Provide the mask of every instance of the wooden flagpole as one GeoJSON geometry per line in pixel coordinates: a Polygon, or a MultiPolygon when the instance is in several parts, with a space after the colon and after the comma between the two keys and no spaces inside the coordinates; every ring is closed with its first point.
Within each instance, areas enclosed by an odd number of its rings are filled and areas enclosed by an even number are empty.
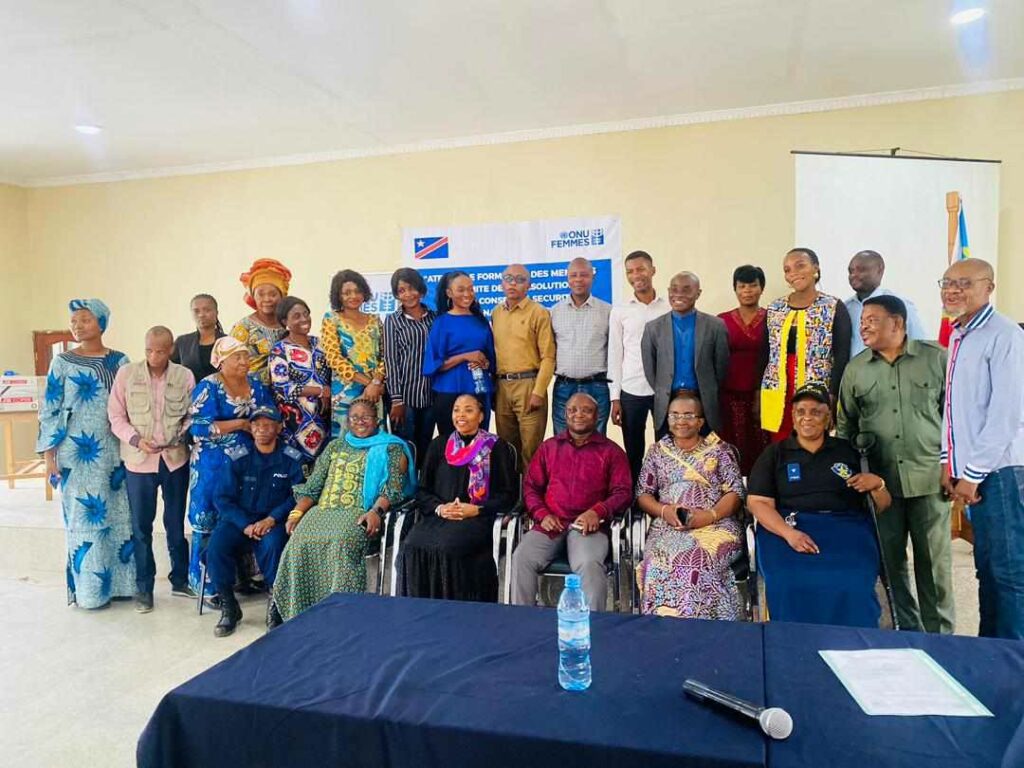
{"type": "MultiPolygon", "coordinates": [[[[957,246],[957,242],[961,201],[959,191],[946,192],[945,201],[947,216],[947,264],[951,266],[957,246]]],[[[974,539],[972,526],[965,513],[964,503],[958,501],[952,504],[951,515],[951,535],[954,539],[961,538],[973,544],[974,539]]]]}

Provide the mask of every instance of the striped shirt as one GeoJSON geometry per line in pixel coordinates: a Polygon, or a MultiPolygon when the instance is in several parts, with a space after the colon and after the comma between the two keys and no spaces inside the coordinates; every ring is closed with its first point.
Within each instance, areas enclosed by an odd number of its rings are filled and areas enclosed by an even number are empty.
{"type": "Polygon", "coordinates": [[[987,304],[964,326],[955,322],[949,345],[943,422],[941,462],[948,463],[952,477],[980,484],[989,473],[1011,466],[1024,466],[1024,330],[987,304]]]}
{"type": "Polygon", "coordinates": [[[556,343],[556,375],[572,378],[584,378],[606,373],[609,325],[611,305],[592,295],[578,308],[570,297],[552,307],[550,311],[552,326],[556,343]]]}
{"type": "Polygon", "coordinates": [[[409,317],[402,308],[387,316],[384,322],[384,352],[385,368],[388,372],[386,383],[388,394],[393,404],[402,404],[415,408],[424,408],[431,404],[431,378],[422,375],[423,358],[428,336],[436,314],[425,307],[426,312],[420,320],[409,317]]]}

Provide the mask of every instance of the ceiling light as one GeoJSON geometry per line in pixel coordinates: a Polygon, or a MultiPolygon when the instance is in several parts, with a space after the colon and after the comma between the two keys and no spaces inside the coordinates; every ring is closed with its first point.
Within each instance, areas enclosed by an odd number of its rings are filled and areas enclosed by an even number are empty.
{"type": "Polygon", "coordinates": [[[955,25],[962,25],[971,23],[980,19],[986,15],[986,9],[979,7],[970,8],[954,13],[950,18],[951,23],[955,25]]]}
{"type": "Polygon", "coordinates": [[[103,129],[101,126],[90,124],[79,124],[74,126],[74,128],[78,133],[86,135],[95,135],[101,133],[103,129]]]}

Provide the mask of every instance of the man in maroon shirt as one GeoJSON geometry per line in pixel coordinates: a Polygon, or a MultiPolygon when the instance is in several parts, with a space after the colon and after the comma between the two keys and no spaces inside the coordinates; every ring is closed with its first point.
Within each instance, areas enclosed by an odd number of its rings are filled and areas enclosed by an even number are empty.
{"type": "Polygon", "coordinates": [[[537,596],[538,574],[567,549],[570,568],[580,575],[590,610],[605,609],[607,589],[604,564],[608,551],[607,523],[615,513],[625,509],[632,501],[632,480],[627,456],[621,448],[596,430],[599,404],[589,395],[577,392],[566,404],[566,431],[544,441],[532,459],[524,481],[524,496],[527,509],[536,523],[513,553],[513,600],[516,605],[535,605],[537,596]]]}

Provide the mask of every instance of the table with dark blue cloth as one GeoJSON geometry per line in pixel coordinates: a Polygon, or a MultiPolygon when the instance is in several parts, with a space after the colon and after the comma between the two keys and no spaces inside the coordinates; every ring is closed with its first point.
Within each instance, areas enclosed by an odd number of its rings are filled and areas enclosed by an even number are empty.
{"type": "Polygon", "coordinates": [[[768,743],[768,766],[775,768],[818,766],[825,768],[986,768],[1024,768],[1024,642],[935,635],[778,622],[764,624],[764,666],[768,705],[789,710],[796,726],[790,739],[768,743]],[[866,715],[820,656],[818,650],[860,650],[873,648],[915,648],[924,650],[993,713],[995,717],[903,717],[866,715]]]}
{"type": "Polygon", "coordinates": [[[586,692],[565,692],[557,684],[557,620],[555,610],[427,600],[337,594],[164,696],[140,739],[136,756],[142,768],[180,766],[218,768],[276,766],[468,766],[490,768],[511,765],[533,768],[699,766],[765,766],[766,741],[757,729],[682,696],[682,681],[690,676],[763,705],[762,626],[704,621],[681,621],[607,613],[592,613],[593,684],[586,692]]]}

